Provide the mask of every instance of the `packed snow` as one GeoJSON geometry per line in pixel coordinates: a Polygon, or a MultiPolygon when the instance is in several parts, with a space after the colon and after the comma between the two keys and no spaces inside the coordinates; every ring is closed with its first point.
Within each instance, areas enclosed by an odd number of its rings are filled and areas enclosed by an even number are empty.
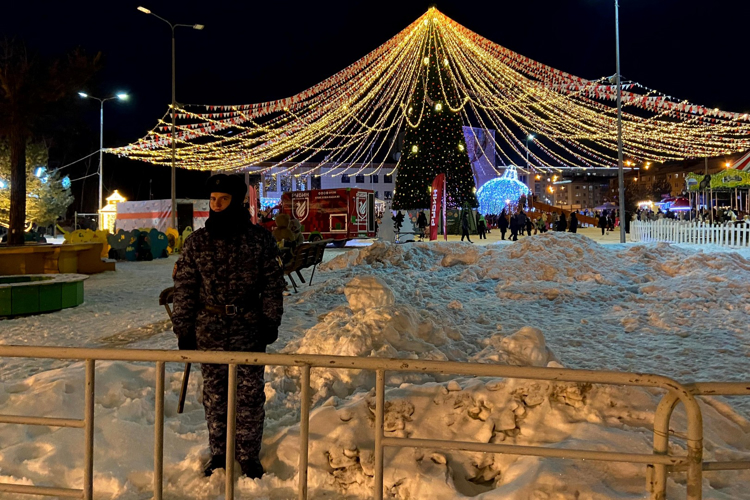
{"type": "MultiPolygon", "coordinates": [[[[601,245],[582,235],[550,233],[524,238],[516,243],[479,246],[456,242],[397,245],[382,243],[330,252],[337,255],[316,271],[314,284],[286,297],[280,339],[269,351],[651,372],[673,377],[680,381],[749,380],[750,261],[747,253],[669,245],[601,245]]],[[[641,453],[651,453],[653,412],[662,393],[640,388],[522,380],[394,373],[387,377],[386,435],[400,437],[432,438],[641,453]]],[[[638,465],[409,448],[386,450],[385,486],[391,497],[401,499],[647,499],[645,467],[638,465]]],[[[176,349],[172,328],[156,297],[170,284],[174,258],[150,262],[118,263],[118,272],[93,275],[85,284],[85,304],[51,314],[0,321],[0,344],[176,349]]],[[[311,377],[314,404],[310,427],[310,498],[370,498],[373,478],[374,373],[314,368],[311,377]]],[[[151,497],[155,369],[147,363],[98,362],[96,391],[95,490],[98,499],[138,499],[151,497]]],[[[182,366],[168,365],[165,441],[165,499],[223,499],[223,470],[205,479],[201,464],[209,455],[198,371],[193,372],[184,413],[176,414],[182,366]]],[[[267,414],[262,460],[267,474],[260,480],[238,479],[237,498],[295,499],[299,445],[299,369],[267,366],[267,414]]],[[[81,486],[83,445],[81,430],[0,425],[0,481],[74,488],[81,486]]],[[[1,359],[0,364],[0,414],[82,417],[84,368],[79,362],[1,359]]],[[[703,398],[706,460],[750,460],[750,402],[737,398],[703,398]]],[[[704,499],[750,499],[750,471],[704,473],[704,499]]],[[[672,452],[685,454],[685,415],[679,407],[673,418],[672,452]]],[[[684,474],[671,475],[669,497],[684,497],[684,474]]],[[[26,498],[5,493],[4,499],[26,498]]]]}

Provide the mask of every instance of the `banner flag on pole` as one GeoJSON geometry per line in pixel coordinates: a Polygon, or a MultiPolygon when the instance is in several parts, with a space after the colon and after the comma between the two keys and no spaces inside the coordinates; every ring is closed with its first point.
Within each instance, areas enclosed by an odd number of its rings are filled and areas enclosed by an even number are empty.
{"type": "Polygon", "coordinates": [[[431,196],[430,225],[430,241],[437,240],[438,234],[439,218],[441,213],[445,174],[438,174],[432,183],[431,196]]]}
{"type": "Polygon", "coordinates": [[[253,224],[258,224],[258,217],[257,202],[258,204],[257,192],[253,186],[248,186],[248,199],[249,211],[253,224]]]}
{"type": "Polygon", "coordinates": [[[444,240],[446,241],[448,240],[447,235],[447,220],[446,216],[447,202],[447,176],[444,175],[443,182],[443,190],[442,194],[443,200],[443,224],[444,240]]]}

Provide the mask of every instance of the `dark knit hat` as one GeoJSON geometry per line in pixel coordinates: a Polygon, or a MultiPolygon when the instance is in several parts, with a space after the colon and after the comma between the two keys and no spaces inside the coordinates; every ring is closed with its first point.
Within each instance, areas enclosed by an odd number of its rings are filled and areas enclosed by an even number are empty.
{"type": "Polygon", "coordinates": [[[234,198],[238,198],[240,203],[242,202],[247,194],[247,186],[242,176],[234,174],[218,174],[208,178],[206,185],[209,193],[217,192],[230,194],[234,198]]]}

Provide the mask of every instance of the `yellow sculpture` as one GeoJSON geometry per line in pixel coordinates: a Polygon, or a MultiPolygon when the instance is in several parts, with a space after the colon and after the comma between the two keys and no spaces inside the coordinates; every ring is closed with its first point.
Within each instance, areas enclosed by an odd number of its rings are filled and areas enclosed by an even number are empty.
{"type": "Polygon", "coordinates": [[[84,243],[93,242],[100,242],[103,244],[101,258],[107,258],[108,256],[110,247],[107,239],[109,232],[105,230],[92,231],[88,229],[82,230],[78,230],[67,232],[58,226],[58,227],[64,235],[64,244],[84,243]]]}

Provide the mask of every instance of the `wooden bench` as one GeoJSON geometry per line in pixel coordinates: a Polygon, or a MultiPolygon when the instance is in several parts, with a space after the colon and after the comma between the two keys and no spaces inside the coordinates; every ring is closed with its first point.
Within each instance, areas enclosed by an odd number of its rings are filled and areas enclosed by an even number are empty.
{"type": "Polygon", "coordinates": [[[300,271],[305,268],[312,267],[313,269],[311,274],[309,286],[311,286],[315,271],[316,266],[322,262],[325,250],[327,244],[334,240],[331,239],[312,242],[306,242],[294,249],[291,259],[284,265],[284,274],[290,278],[296,294],[297,290],[298,292],[296,283],[291,273],[296,273],[301,282],[306,283],[300,271]]]}

